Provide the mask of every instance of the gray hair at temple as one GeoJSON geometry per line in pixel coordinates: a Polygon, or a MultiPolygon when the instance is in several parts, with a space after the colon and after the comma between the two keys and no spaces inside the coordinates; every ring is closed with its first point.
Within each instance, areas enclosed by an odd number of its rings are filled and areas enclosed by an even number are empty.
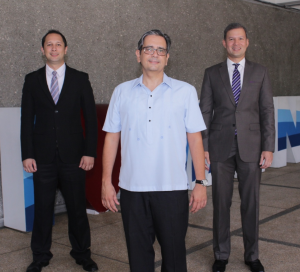
{"type": "Polygon", "coordinates": [[[168,54],[171,46],[171,41],[170,37],[166,34],[163,34],[160,30],[154,29],[155,30],[146,31],[148,32],[144,33],[138,43],[138,50],[141,52],[142,49],[144,44],[144,40],[147,36],[152,35],[160,36],[164,38],[166,42],[167,46],[167,52],[168,54]]]}
{"type": "Polygon", "coordinates": [[[227,32],[233,29],[237,29],[240,28],[244,29],[246,36],[247,40],[248,38],[248,32],[247,30],[242,24],[238,23],[232,23],[230,24],[225,28],[224,33],[224,40],[226,40],[227,34],[227,32]]]}

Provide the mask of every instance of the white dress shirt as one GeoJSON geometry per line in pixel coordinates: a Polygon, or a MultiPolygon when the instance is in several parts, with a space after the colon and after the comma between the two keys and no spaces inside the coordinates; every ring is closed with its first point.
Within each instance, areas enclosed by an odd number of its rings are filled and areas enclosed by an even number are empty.
{"type": "MultiPolygon", "coordinates": [[[[234,73],[235,66],[232,64],[237,64],[233,62],[228,58],[227,59],[227,64],[230,81],[231,86],[232,85],[233,71],[234,73]]],[[[245,68],[245,58],[239,62],[240,65],[238,66],[238,70],[240,73],[241,89],[243,85],[244,70],[245,68]]]]}
{"type": "Polygon", "coordinates": [[[112,96],[103,129],[105,131],[115,133],[121,131],[121,168],[119,180],[119,186],[126,190],[138,192],[149,191],[163,191],[184,190],[188,189],[188,180],[186,170],[186,156],[187,138],[186,133],[195,133],[206,129],[199,106],[196,89],[193,86],[187,83],[171,78],[164,74],[163,82],[151,92],[143,83],[143,75],[139,78],[123,83],[117,86],[112,96]]]}
{"type": "MultiPolygon", "coordinates": [[[[60,68],[56,70],[57,74],[59,90],[59,95],[61,92],[64,81],[65,76],[66,64],[64,63],[60,68]]],[[[51,86],[51,81],[53,76],[52,72],[55,71],[46,64],[46,74],[47,84],[50,92],[51,86]]]]}

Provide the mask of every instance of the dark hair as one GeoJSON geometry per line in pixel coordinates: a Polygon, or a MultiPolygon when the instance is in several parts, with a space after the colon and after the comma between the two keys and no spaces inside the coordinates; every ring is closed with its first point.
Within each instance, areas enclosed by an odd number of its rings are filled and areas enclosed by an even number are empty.
{"type": "Polygon", "coordinates": [[[138,50],[141,51],[143,47],[144,41],[145,38],[150,35],[154,35],[163,37],[165,39],[167,46],[167,52],[168,54],[171,46],[171,41],[170,37],[166,34],[163,34],[160,30],[154,29],[155,30],[151,30],[143,34],[141,38],[138,43],[138,50]]]}
{"type": "Polygon", "coordinates": [[[224,40],[226,40],[227,34],[227,32],[233,29],[237,29],[240,28],[244,29],[246,36],[247,39],[248,37],[248,32],[247,30],[242,24],[238,23],[232,23],[230,24],[225,28],[224,33],[224,40]]]}
{"type": "Polygon", "coordinates": [[[42,41],[42,46],[44,49],[45,38],[46,40],[47,35],[52,34],[57,34],[61,36],[63,40],[65,47],[67,47],[67,42],[65,37],[60,31],[52,29],[53,30],[50,30],[43,36],[42,41]]]}

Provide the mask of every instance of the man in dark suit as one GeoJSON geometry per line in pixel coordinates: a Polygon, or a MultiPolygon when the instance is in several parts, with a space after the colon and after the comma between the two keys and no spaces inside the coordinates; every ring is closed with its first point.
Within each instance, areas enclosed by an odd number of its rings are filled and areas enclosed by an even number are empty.
{"type": "Polygon", "coordinates": [[[261,169],[265,169],[271,165],[275,143],[274,112],[272,91],[266,68],[256,63],[251,62],[245,59],[245,53],[249,43],[246,28],[239,23],[233,23],[225,27],[223,45],[226,48],[228,59],[224,62],[206,69],[201,93],[200,106],[207,128],[203,135],[206,162],[211,165],[213,204],[214,209],[213,220],[213,245],[215,260],[213,267],[214,272],[225,271],[230,253],[230,208],[232,200],[234,172],[237,172],[239,184],[239,192],[241,200],[241,212],[244,247],[244,260],[251,270],[257,272],[263,272],[264,268],[258,257],[259,201],[259,191],[261,176],[261,169]]]}
{"type": "Polygon", "coordinates": [[[72,248],[70,254],[85,271],[98,271],[97,264],[91,259],[90,242],[90,230],[86,210],[85,187],[85,172],[93,168],[97,144],[97,119],[93,92],[87,74],[68,67],[64,61],[67,50],[67,42],[63,34],[55,30],[50,30],[42,39],[42,52],[46,59],[46,66],[36,71],[26,75],[23,88],[21,126],[21,135],[22,157],[24,170],[33,174],[35,207],[35,213],[31,244],[31,248],[33,252],[33,261],[27,269],[27,272],[36,272],[41,271],[43,266],[47,266],[53,255],[50,251],[55,195],[58,186],[63,194],[67,209],[69,222],[69,237],[72,248]],[[83,112],[85,123],[85,138],[81,124],[81,111],[83,112]]]}

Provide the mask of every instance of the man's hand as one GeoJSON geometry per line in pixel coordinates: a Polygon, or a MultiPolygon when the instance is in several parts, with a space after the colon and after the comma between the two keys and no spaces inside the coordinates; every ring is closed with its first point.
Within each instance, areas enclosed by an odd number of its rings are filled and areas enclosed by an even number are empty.
{"type": "Polygon", "coordinates": [[[28,158],[30,159],[25,159],[23,162],[23,167],[26,172],[31,173],[35,172],[37,171],[37,167],[36,162],[34,159],[28,158]]]}
{"type": "Polygon", "coordinates": [[[273,153],[269,151],[263,151],[261,155],[261,156],[260,160],[259,165],[261,165],[260,169],[265,169],[271,166],[273,158],[273,153]],[[264,160],[264,165],[263,163],[264,160]]]}
{"type": "Polygon", "coordinates": [[[193,190],[191,195],[190,200],[189,206],[193,206],[192,207],[190,211],[191,213],[195,213],[200,209],[205,207],[207,203],[207,191],[206,187],[200,184],[196,184],[193,190]]]}
{"type": "Polygon", "coordinates": [[[116,192],[110,180],[106,182],[102,182],[102,191],[101,195],[102,201],[103,206],[113,212],[119,212],[115,204],[120,205],[118,201],[116,196],[116,192]]]}
{"type": "Polygon", "coordinates": [[[94,157],[85,156],[84,155],[81,159],[79,166],[81,168],[86,171],[88,171],[92,169],[94,165],[94,157]]]}
{"type": "Polygon", "coordinates": [[[209,152],[207,151],[204,152],[205,157],[205,161],[206,161],[205,165],[205,169],[208,170],[209,170],[210,165],[209,152]]]}

